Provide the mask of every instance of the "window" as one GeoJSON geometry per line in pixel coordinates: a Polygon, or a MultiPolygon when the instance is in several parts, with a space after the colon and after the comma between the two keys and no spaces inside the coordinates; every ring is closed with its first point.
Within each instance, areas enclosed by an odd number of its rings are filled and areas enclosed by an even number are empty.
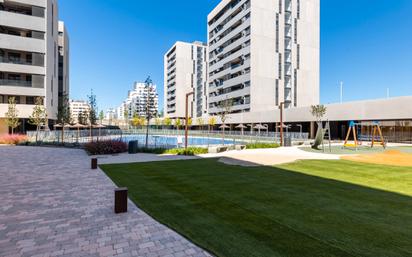
{"type": "Polygon", "coordinates": [[[297,107],[297,84],[298,82],[297,69],[294,69],[294,106],[297,107]]]}
{"type": "Polygon", "coordinates": [[[282,1],[284,0],[279,0],[279,12],[281,15],[282,11],[282,1]]]}
{"type": "Polygon", "coordinates": [[[298,21],[295,17],[294,22],[294,43],[297,44],[298,30],[298,21]]]}
{"type": "Polygon", "coordinates": [[[0,104],[4,104],[5,102],[5,96],[4,95],[0,95],[0,104]]]}
{"type": "Polygon", "coordinates": [[[279,15],[277,12],[276,17],[276,51],[278,54],[279,50],[279,22],[280,24],[279,19],[279,15]]]}
{"type": "Polygon", "coordinates": [[[297,48],[297,69],[300,69],[300,46],[298,43],[297,48]]]}
{"type": "Polygon", "coordinates": [[[278,69],[279,79],[282,79],[282,55],[283,54],[279,53],[279,58],[278,69]]]}
{"type": "Polygon", "coordinates": [[[277,107],[279,104],[279,81],[280,80],[276,79],[275,94],[275,103],[277,107]]]}
{"type": "Polygon", "coordinates": [[[297,0],[297,18],[300,19],[300,0],[297,0]]]}
{"type": "Polygon", "coordinates": [[[33,96],[27,96],[26,99],[26,104],[30,105],[34,105],[35,104],[35,100],[33,96]]]}

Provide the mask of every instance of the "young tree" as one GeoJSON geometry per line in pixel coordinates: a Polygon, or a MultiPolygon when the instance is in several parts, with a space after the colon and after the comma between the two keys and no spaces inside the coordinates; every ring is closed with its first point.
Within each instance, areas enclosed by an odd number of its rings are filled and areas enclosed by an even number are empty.
{"type": "Polygon", "coordinates": [[[91,90],[91,94],[88,96],[89,110],[89,117],[90,125],[96,125],[97,121],[97,115],[98,111],[97,106],[96,96],[93,92],[93,90],[91,90]]]}
{"type": "Polygon", "coordinates": [[[78,116],[78,123],[82,125],[87,125],[89,124],[88,117],[89,112],[85,111],[81,112],[80,112],[78,116]]]}
{"type": "Polygon", "coordinates": [[[222,139],[224,143],[226,122],[229,117],[228,115],[231,113],[231,110],[233,106],[233,100],[231,99],[227,99],[225,100],[224,100],[219,103],[219,107],[221,110],[219,114],[220,119],[222,123],[222,139]]]}
{"type": "Polygon", "coordinates": [[[153,85],[153,82],[149,76],[146,80],[145,82],[146,100],[146,148],[148,147],[149,133],[150,121],[152,118],[157,116],[157,111],[155,108],[155,98],[156,94],[155,89],[153,85]]]}
{"type": "Polygon", "coordinates": [[[16,101],[15,97],[9,97],[8,111],[5,113],[6,121],[7,126],[11,128],[12,135],[14,134],[14,130],[20,125],[20,122],[18,117],[18,113],[19,113],[16,107],[16,101]]]}
{"type": "Polygon", "coordinates": [[[202,130],[204,125],[204,121],[203,118],[199,117],[200,118],[197,118],[196,122],[200,129],[201,130],[202,130]]]}
{"type": "Polygon", "coordinates": [[[156,129],[159,129],[159,126],[161,126],[162,122],[160,118],[158,117],[156,117],[155,120],[156,129]]]}
{"type": "Polygon", "coordinates": [[[127,131],[129,128],[129,111],[126,109],[123,114],[124,119],[127,125],[127,131]]]}
{"type": "Polygon", "coordinates": [[[312,105],[311,108],[311,114],[315,117],[317,122],[319,123],[322,122],[322,118],[323,118],[327,111],[327,108],[323,105],[312,105]]]}
{"type": "Polygon", "coordinates": [[[193,123],[193,119],[190,117],[189,117],[187,122],[188,124],[187,123],[188,127],[191,127],[193,123]]]}
{"type": "Polygon", "coordinates": [[[215,116],[211,116],[208,121],[208,129],[210,133],[210,129],[214,127],[216,125],[217,121],[215,116]]]}
{"type": "Polygon", "coordinates": [[[43,99],[41,97],[37,97],[35,101],[35,106],[33,109],[32,115],[29,118],[29,124],[37,126],[36,127],[36,144],[38,141],[38,134],[41,127],[41,126],[45,126],[45,125],[47,121],[47,114],[46,109],[43,103],[43,99]]]}
{"type": "Polygon", "coordinates": [[[70,124],[71,122],[71,114],[70,109],[68,96],[66,95],[65,94],[62,98],[60,107],[58,109],[57,117],[58,123],[60,123],[62,127],[62,133],[61,135],[62,139],[62,143],[64,143],[64,133],[65,125],[70,124]]]}
{"type": "Polygon", "coordinates": [[[100,111],[99,116],[99,120],[101,126],[104,119],[104,112],[102,111],[100,111]]]}
{"type": "Polygon", "coordinates": [[[170,127],[172,124],[172,120],[168,117],[166,117],[163,121],[163,125],[168,126],[166,127],[170,127]]]}
{"type": "Polygon", "coordinates": [[[178,131],[181,125],[182,125],[181,120],[182,119],[179,118],[175,119],[174,125],[175,125],[177,129],[178,131]]]}

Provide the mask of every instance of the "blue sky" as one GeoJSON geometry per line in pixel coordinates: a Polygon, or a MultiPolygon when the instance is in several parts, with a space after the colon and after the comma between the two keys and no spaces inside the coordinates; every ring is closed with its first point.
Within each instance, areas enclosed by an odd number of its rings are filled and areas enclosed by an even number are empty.
{"type": "MultiPolygon", "coordinates": [[[[162,106],[163,100],[163,55],[176,40],[187,41],[206,40],[206,16],[221,0],[195,0],[196,4],[191,0],[166,1],[162,0],[59,0],[60,18],[65,21],[69,31],[71,47],[71,98],[84,100],[92,88],[96,94],[100,108],[117,107],[126,96],[134,81],[144,81],[149,74],[158,86],[162,106]]],[[[387,88],[390,88],[391,96],[412,95],[412,17],[412,0],[321,0],[321,103],[339,102],[339,81],[344,81],[344,101],[386,97],[387,88]]]]}

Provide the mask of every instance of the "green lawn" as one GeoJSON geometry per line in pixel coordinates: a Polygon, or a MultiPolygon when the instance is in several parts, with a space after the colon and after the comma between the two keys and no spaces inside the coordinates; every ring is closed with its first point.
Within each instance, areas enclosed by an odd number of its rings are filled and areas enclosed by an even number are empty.
{"type": "Polygon", "coordinates": [[[137,205],[160,222],[172,228],[202,247],[217,256],[227,257],[322,256],[386,256],[412,256],[412,170],[407,168],[361,164],[344,161],[304,161],[278,167],[239,167],[222,164],[213,159],[117,165],[105,165],[101,166],[118,186],[125,186],[129,188],[129,196],[137,205]]]}

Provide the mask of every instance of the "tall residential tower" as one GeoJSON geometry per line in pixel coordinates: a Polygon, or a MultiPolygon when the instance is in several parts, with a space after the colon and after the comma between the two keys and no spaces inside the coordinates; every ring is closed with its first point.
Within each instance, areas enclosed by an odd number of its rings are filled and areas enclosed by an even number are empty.
{"type": "Polygon", "coordinates": [[[190,98],[189,107],[189,113],[190,117],[201,117],[207,114],[207,48],[204,43],[200,42],[187,43],[183,42],[176,42],[176,44],[168,51],[164,57],[164,112],[165,116],[172,118],[181,118],[185,117],[185,108],[186,94],[193,92],[195,94],[190,98]]]}
{"type": "Polygon", "coordinates": [[[283,101],[285,108],[302,107],[319,103],[319,84],[320,28],[320,0],[224,0],[208,15],[209,75],[209,114],[214,115],[220,112],[219,104],[226,99],[233,102],[232,113],[242,113],[247,112],[251,115],[264,111],[275,110],[283,101]]]}
{"type": "Polygon", "coordinates": [[[19,114],[19,118],[21,118],[21,126],[17,129],[24,132],[28,125],[27,120],[32,113],[36,97],[42,97],[46,109],[49,120],[53,121],[57,119],[58,101],[58,86],[59,82],[58,61],[58,15],[57,0],[0,0],[0,133],[5,133],[9,131],[5,123],[5,116],[8,106],[7,104],[10,97],[15,97],[19,114]]]}

